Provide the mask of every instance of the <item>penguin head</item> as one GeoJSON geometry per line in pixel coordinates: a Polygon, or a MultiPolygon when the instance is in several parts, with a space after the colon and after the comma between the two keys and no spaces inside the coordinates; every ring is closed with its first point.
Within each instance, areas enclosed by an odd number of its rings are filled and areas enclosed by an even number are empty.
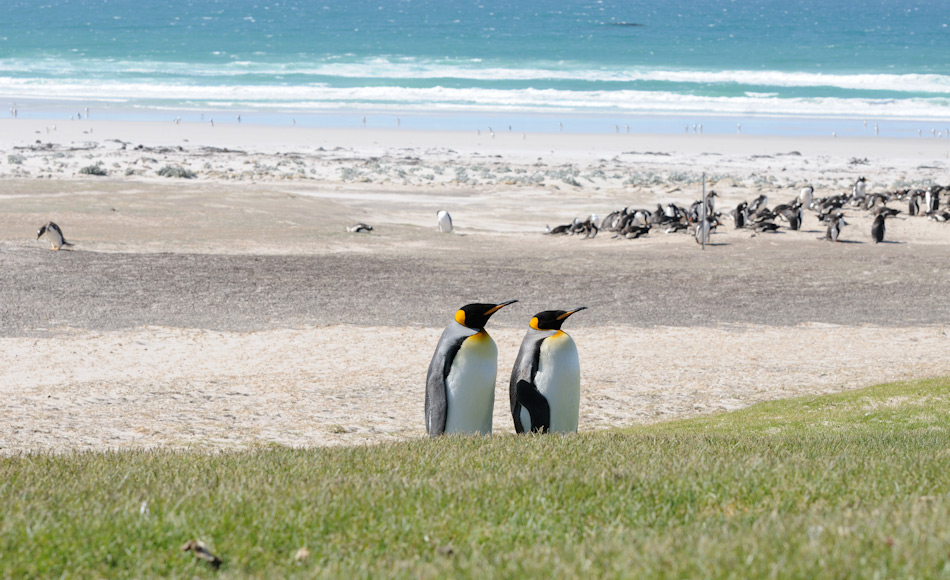
{"type": "Polygon", "coordinates": [[[43,225],[38,231],[37,235],[37,239],[39,239],[45,234],[47,229],[47,225],[43,225]]]}
{"type": "Polygon", "coordinates": [[[455,317],[456,322],[466,327],[479,330],[484,328],[491,316],[496,312],[505,306],[517,302],[517,300],[511,300],[497,304],[492,304],[476,303],[465,305],[456,312],[455,317]]]}
{"type": "Polygon", "coordinates": [[[586,309],[586,307],[580,307],[570,311],[556,310],[543,311],[537,314],[531,319],[529,325],[532,329],[539,330],[559,330],[564,321],[573,314],[582,310],[586,309]]]}

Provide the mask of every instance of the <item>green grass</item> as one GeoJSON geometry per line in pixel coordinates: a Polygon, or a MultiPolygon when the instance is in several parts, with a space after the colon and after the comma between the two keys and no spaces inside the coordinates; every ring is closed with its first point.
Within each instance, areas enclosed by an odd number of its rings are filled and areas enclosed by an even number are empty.
{"type": "Polygon", "coordinates": [[[211,455],[171,451],[25,456],[0,458],[0,576],[20,578],[170,577],[483,578],[550,577],[563,578],[950,578],[950,378],[878,386],[844,394],[767,403],[737,412],[622,431],[560,436],[468,438],[452,437],[362,448],[298,450],[274,448],[211,455]],[[225,563],[217,572],[178,548],[191,538],[203,540],[225,563]],[[293,554],[305,546],[311,555],[298,563],[293,554]]]}

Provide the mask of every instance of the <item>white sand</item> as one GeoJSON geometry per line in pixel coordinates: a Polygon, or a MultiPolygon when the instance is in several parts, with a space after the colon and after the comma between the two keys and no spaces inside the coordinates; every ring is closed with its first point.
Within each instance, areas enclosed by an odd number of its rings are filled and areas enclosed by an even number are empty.
{"type": "MultiPolygon", "coordinates": [[[[337,326],[240,334],[163,328],[105,333],[80,332],[51,339],[1,338],[0,364],[7,368],[2,389],[4,432],[1,451],[160,447],[229,448],[268,443],[302,446],[366,443],[424,436],[423,407],[425,371],[441,329],[423,328],[362,328],[337,326]],[[399,344],[399,357],[381,346],[399,344]]],[[[585,329],[572,332],[583,362],[580,431],[613,428],[734,409],[768,399],[834,392],[880,382],[949,374],[950,360],[933,355],[950,350],[950,327],[891,329],[806,325],[792,328],[756,327],[722,328],[585,329]]],[[[506,329],[492,331],[500,351],[494,422],[495,433],[514,432],[507,408],[507,379],[523,332],[506,329]]]]}

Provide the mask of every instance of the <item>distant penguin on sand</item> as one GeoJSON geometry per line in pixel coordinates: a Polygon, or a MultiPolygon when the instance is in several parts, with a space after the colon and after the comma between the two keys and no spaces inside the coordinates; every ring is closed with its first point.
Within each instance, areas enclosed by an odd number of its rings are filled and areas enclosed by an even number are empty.
{"type": "Polygon", "coordinates": [[[373,226],[361,222],[350,226],[346,226],[346,231],[352,233],[369,233],[374,230],[373,226]]]}
{"type": "Polygon", "coordinates": [[[736,229],[744,228],[748,219],[748,203],[743,200],[735,209],[730,212],[733,218],[736,229]]]}
{"type": "Polygon", "coordinates": [[[711,218],[701,219],[696,225],[695,237],[697,244],[710,244],[710,235],[716,224],[715,218],[709,217],[711,218]]]}
{"type": "Polygon", "coordinates": [[[799,203],[805,208],[809,208],[811,204],[813,199],[814,189],[812,186],[804,186],[800,191],[798,198],[799,203]]]}
{"type": "Polygon", "coordinates": [[[916,216],[919,212],[919,207],[918,196],[916,192],[910,192],[907,198],[908,204],[908,214],[911,216],[916,216]]]}
{"type": "Polygon", "coordinates": [[[938,211],[939,207],[939,194],[942,188],[933,186],[929,186],[925,191],[924,196],[924,214],[928,216],[938,211]]]}
{"type": "Polygon", "coordinates": [[[761,194],[753,200],[753,202],[749,205],[748,210],[750,214],[754,214],[761,209],[767,207],[768,203],[768,198],[765,194],[761,194]]]}
{"type": "Polygon", "coordinates": [[[856,197],[864,197],[866,194],[866,184],[867,182],[866,178],[862,176],[854,184],[852,193],[856,197]]]}
{"type": "Polygon", "coordinates": [[[451,233],[453,229],[452,219],[449,213],[445,210],[440,210],[437,212],[438,226],[438,231],[441,233],[451,233]]]}
{"type": "Polygon", "coordinates": [[[51,250],[58,250],[63,247],[73,245],[65,240],[62,230],[56,223],[51,221],[39,228],[37,235],[37,240],[38,240],[45,235],[51,244],[51,250]]]}
{"type": "Polygon", "coordinates": [[[876,216],[872,225],[871,234],[874,243],[879,243],[884,240],[885,230],[885,219],[888,214],[882,213],[876,216]]]}
{"type": "Polygon", "coordinates": [[[531,320],[512,371],[509,387],[510,405],[516,431],[520,433],[533,432],[576,433],[579,419],[580,371],[577,349],[573,339],[560,329],[564,321],[573,314],[586,308],[580,307],[569,311],[554,310],[537,313],[531,320]]]}
{"type": "Polygon", "coordinates": [[[847,225],[843,218],[843,213],[839,211],[828,225],[824,239],[836,242],[839,240],[840,234],[843,226],[847,225]]]}

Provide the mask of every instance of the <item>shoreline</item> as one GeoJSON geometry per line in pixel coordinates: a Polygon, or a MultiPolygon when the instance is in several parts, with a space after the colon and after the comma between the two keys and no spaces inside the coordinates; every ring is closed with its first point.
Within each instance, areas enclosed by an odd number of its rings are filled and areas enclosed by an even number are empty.
{"type": "Polygon", "coordinates": [[[64,102],[16,98],[9,95],[5,99],[12,104],[2,118],[12,120],[14,107],[18,120],[40,122],[48,124],[90,120],[123,123],[173,123],[177,119],[184,124],[207,124],[212,118],[218,125],[241,124],[260,127],[294,127],[327,130],[350,129],[402,129],[411,131],[460,132],[490,131],[536,134],[647,135],[744,135],[764,137],[851,137],[915,139],[950,138],[950,119],[923,117],[818,116],[756,113],[740,114],[707,111],[603,112],[418,109],[368,107],[362,110],[350,107],[319,109],[295,109],[280,107],[272,110],[243,107],[219,108],[132,107],[109,102],[79,99],[64,102]]]}
{"type": "MultiPolygon", "coordinates": [[[[329,153],[342,151],[364,159],[384,155],[411,155],[438,158],[456,154],[500,159],[516,163],[535,163],[540,159],[547,163],[591,163],[624,155],[688,155],[693,157],[754,156],[759,158],[781,155],[819,156],[849,160],[865,157],[894,163],[898,160],[922,163],[950,161],[950,139],[929,138],[785,136],[563,133],[539,134],[499,131],[493,135],[485,131],[424,131],[405,128],[320,128],[230,123],[197,123],[101,121],[57,121],[21,119],[0,119],[0,152],[11,153],[13,149],[31,148],[43,152],[39,145],[49,144],[76,149],[98,147],[116,152],[140,146],[180,148],[182,153],[208,152],[215,148],[254,154],[321,153],[323,158],[332,157],[329,153]]],[[[713,159],[706,162],[709,167],[720,165],[713,159]]],[[[11,167],[0,159],[0,170],[11,167]]]]}

